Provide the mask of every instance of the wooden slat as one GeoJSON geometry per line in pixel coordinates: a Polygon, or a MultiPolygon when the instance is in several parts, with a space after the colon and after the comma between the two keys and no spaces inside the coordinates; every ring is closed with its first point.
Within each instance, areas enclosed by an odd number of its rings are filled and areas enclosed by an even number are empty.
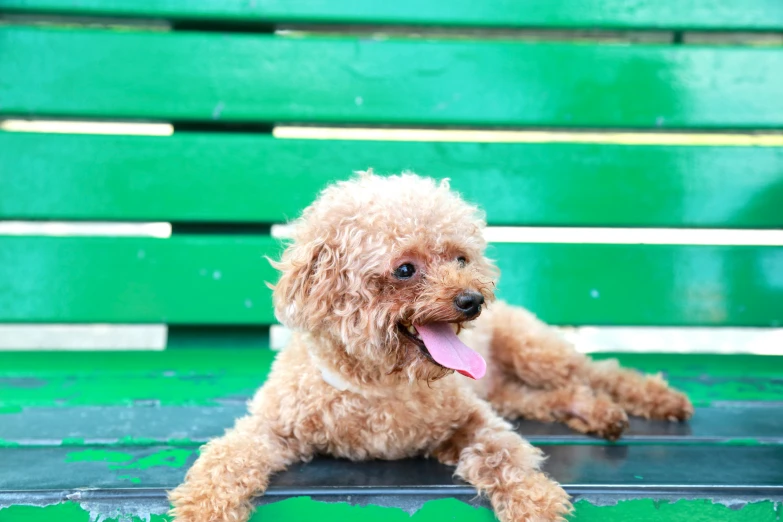
{"type": "Polygon", "coordinates": [[[455,189],[484,208],[491,225],[730,227],[783,227],[783,148],[754,147],[631,146],[594,144],[419,143],[303,140],[282,140],[263,135],[237,134],[180,133],[167,137],[0,133],[0,162],[4,170],[0,200],[0,219],[122,220],[255,222],[274,223],[296,217],[326,183],[350,177],[353,170],[374,167],[378,173],[391,173],[409,169],[438,178],[449,177],[455,189]]]}
{"type": "MultiPolygon", "coordinates": [[[[720,489],[744,489],[746,493],[767,494],[780,498],[783,473],[777,465],[783,458],[783,446],[693,446],[663,445],[607,447],[558,445],[542,448],[548,457],[542,468],[568,490],[591,489],[618,490],[615,495],[636,498],[657,490],[680,491],[680,496],[692,496],[695,490],[707,490],[709,497],[726,495],[720,489]],[[715,462],[721,463],[721,473],[715,472],[715,462]]],[[[105,489],[172,488],[183,481],[185,473],[198,456],[197,446],[154,446],[107,448],[74,447],[12,448],[1,450],[5,465],[0,470],[0,490],[66,491],[88,487],[105,489]],[[30,470],[46,470],[39,475],[30,470]]],[[[428,459],[353,462],[320,457],[307,464],[297,464],[273,476],[262,503],[278,501],[283,497],[298,496],[387,495],[396,491],[402,496],[421,494],[437,498],[476,493],[471,486],[453,479],[453,468],[428,459]]],[[[731,519],[772,522],[775,518],[731,519]]],[[[287,517],[282,520],[304,520],[310,517],[287,517]]],[[[280,520],[277,516],[266,516],[259,519],[280,520]]],[[[721,516],[707,520],[729,520],[721,516]]],[[[639,520],[635,517],[612,520],[639,520]]],[[[366,516],[350,520],[367,520],[366,516]]]]}
{"type": "MultiPolygon", "coordinates": [[[[147,404],[132,407],[112,406],[29,407],[17,412],[3,414],[3,421],[0,425],[0,448],[20,446],[101,446],[167,444],[204,444],[213,438],[221,436],[236,420],[247,413],[247,405],[239,400],[215,406],[162,406],[147,404]]],[[[651,445],[665,443],[720,446],[741,443],[746,445],[773,444],[783,445],[783,405],[775,404],[754,403],[725,407],[699,407],[689,423],[672,423],[665,421],[651,421],[636,417],[630,418],[630,427],[615,444],[651,445]]],[[[611,444],[604,441],[575,432],[563,424],[522,421],[514,421],[516,431],[533,444],[611,444]]],[[[753,383],[762,386],[769,383],[761,379],[752,379],[753,383]]]]}
{"type": "MultiPolygon", "coordinates": [[[[262,257],[266,254],[278,256],[277,242],[262,236],[178,236],[169,239],[10,237],[0,239],[0,322],[146,322],[232,324],[271,323],[273,318],[264,281],[274,281],[277,277],[262,257]]],[[[560,324],[713,325],[768,326],[783,322],[783,287],[779,278],[783,270],[783,247],[742,247],[540,244],[496,244],[488,251],[503,271],[499,294],[510,302],[526,305],[550,322],[560,324]]]]}
{"type": "Polygon", "coordinates": [[[21,322],[104,322],[245,324],[274,322],[266,281],[273,282],[278,276],[263,256],[267,254],[278,256],[277,242],[269,237],[227,236],[214,238],[207,236],[186,236],[174,239],[0,237],[0,296],[0,321],[21,322]]]}
{"type": "Polygon", "coordinates": [[[523,125],[672,128],[775,128],[783,126],[783,49],[590,45],[452,41],[377,41],[348,38],[289,39],[262,35],[89,31],[7,27],[0,30],[0,77],[15,79],[0,84],[1,112],[6,114],[214,121],[283,121],[474,125],[523,125]]]}
{"type": "MultiPolygon", "coordinates": [[[[458,496],[452,489],[434,497],[434,491],[410,490],[400,492],[394,488],[362,492],[358,495],[313,495],[311,491],[303,491],[310,496],[268,495],[255,499],[260,505],[253,520],[317,520],[321,522],[364,522],[370,512],[375,522],[439,522],[450,519],[462,522],[485,522],[497,520],[494,515],[485,505],[486,501],[465,487],[458,496]],[[412,506],[419,510],[411,516],[412,506]]],[[[729,522],[777,522],[781,495],[750,487],[737,489],[707,488],[698,492],[643,491],[641,487],[590,492],[580,488],[569,488],[575,502],[573,520],[611,522],[663,520],[670,522],[691,522],[701,519],[729,522]]],[[[170,517],[164,515],[170,508],[166,490],[162,488],[137,490],[88,488],[67,492],[38,491],[18,492],[0,492],[0,502],[8,506],[3,513],[3,522],[24,522],[39,521],[78,522],[103,517],[111,520],[119,513],[126,513],[126,520],[134,522],[170,522],[170,517]],[[65,500],[66,496],[78,496],[79,501],[65,500]]],[[[382,468],[375,471],[382,476],[386,471],[382,468]]]]}
{"type": "Polygon", "coordinates": [[[740,3],[729,0],[644,0],[631,3],[624,0],[486,0],[482,2],[463,0],[372,2],[301,0],[296,1],[258,0],[251,2],[227,2],[219,0],[202,0],[195,2],[184,0],[83,0],[76,2],[65,0],[4,0],[0,9],[23,13],[51,13],[90,16],[121,16],[166,18],[180,20],[296,23],[423,24],[450,26],[609,28],[647,28],[775,30],[783,28],[783,6],[776,0],[746,0],[740,3]]]}
{"type": "MultiPolygon", "coordinates": [[[[276,352],[263,349],[235,348],[216,343],[213,347],[168,349],[160,352],[0,352],[0,415],[39,407],[114,406],[145,406],[156,405],[176,407],[195,406],[214,407],[227,404],[243,404],[266,379],[276,352]]],[[[649,373],[664,372],[672,385],[686,391],[695,404],[705,406],[732,401],[778,401],[783,393],[783,358],[772,356],[695,354],[609,354],[593,355],[595,359],[618,358],[623,365],[649,373]]]]}

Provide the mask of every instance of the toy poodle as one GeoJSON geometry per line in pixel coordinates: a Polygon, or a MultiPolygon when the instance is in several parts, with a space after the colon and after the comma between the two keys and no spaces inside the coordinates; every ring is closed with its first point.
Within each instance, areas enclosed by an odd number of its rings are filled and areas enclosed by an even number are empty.
{"type": "Polygon", "coordinates": [[[249,412],[221,437],[208,443],[180,486],[170,494],[175,518],[182,522],[247,521],[252,511],[252,496],[264,493],[272,474],[319,454],[356,460],[427,456],[456,468],[455,474],[488,497],[500,522],[545,522],[562,520],[572,510],[567,493],[541,470],[543,454],[516,433],[506,419],[521,417],[547,422],[562,422],[578,431],[616,440],[628,425],[627,413],[655,419],[685,420],[694,412],[688,399],[658,376],[646,376],[608,361],[595,362],[577,351],[526,310],[493,300],[497,271],[485,254],[484,215],[443,183],[408,173],[383,178],[369,171],[326,188],[294,224],[293,240],[275,266],[282,273],[272,292],[277,319],[295,331],[288,346],[278,354],[268,379],[249,404],[249,412]]]}

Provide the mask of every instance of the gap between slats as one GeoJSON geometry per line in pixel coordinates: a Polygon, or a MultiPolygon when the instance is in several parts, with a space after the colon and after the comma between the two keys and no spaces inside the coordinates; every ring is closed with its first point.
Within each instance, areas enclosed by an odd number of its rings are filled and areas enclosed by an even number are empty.
{"type": "MultiPolygon", "coordinates": [[[[339,140],[374,141],[508,143],[582,143],[628,145],[726,146],[758,146],[783,147],[783,132],[681,132],[598,130],[548,130],[451,129],[421,128],[331,127],[279,125],[272,128],[272,135],[279,139],[339,140]]],[[[163,122],[92,121],[6,119],[0,121],[0,131],[15,132],[152,136],[169,136],[175,134],[174,124],[163,122]]],[[[222,129],[216,124],[213,131],[218,132],[222,129]]],[[[355,102],[360,105],[363,101],[358,97],[355,102]]]]}
{"type": "Polygon", "coordinates": [[[272,34],[284,38],[329,37],[352,37],[377,40],[390,39],[495,40],[529,42],[587,42],[609,44],[700,45],[724,45],[762,47],[783,46],[783,35],[779,31],[721,30],[683,30],[676,28],[635,28],[621,29],[597,28],[520,27],[516,28],[494,27],[450,27],[433,25],[357,24],[328,23],[315,25],[303,23],[276,23],[261,19],[249,21],[190,20],[172,21],[159,18],[149,18],[24,14],[0,14],[0,24],[126,31],[174,32],[179,30],[229,33],[272,34]]]}

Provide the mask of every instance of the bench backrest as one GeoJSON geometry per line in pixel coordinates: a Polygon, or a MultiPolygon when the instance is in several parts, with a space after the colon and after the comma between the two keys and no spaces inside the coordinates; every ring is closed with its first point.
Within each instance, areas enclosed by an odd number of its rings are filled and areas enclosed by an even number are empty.
{"type": "MultiPolygon", "coordinates": [[[[14,121],[0,135],[0,220],[172,223],[171,237],[61,237],[26,235],[0,237],[0,323],[166,323],[176,335],[232,343],[263,337],[274,319],[265,282],[277,279],[263,256],[276,256],[281,248],[269,228],[295,216],[326,183],[370,166],[382,173],[406,170],[452,179],[453,187],[485,208],[491,226],[728,229],[783,228],[783,137],[774,133],[783,127],[783,47],[769,31],[783,30],[783,4],[777,0],[719,1],[688,0],[548,2],[465,1],[327,2],[112,1],[4,0],[0,6],[10,22],[0,27],[0,118],[147,122],[153,135],[12,132],[14,121]],[[384,127],[415,129],[408,134],[375,130],[384,127]],[[715,30],[734,44],[719,46],[715,30]],[[69,17],[90,17],[77,27],[69,17]],[[338,127],[328,134],[310,126],[338,127]],[[409,35],[438,27],[423,38],[409,35]]],[[[783,248],[750,239],[750,245],[722,245],[722,236],[704,236],[699,244],[604,244],[581,239],[550,242],[507,239],[491,248],[503,272],[499,294],[557,324],[724,326],[775,326],[783,322],[783,248]]],[[[693,242],[669,234],[663,243],[693,242]]]]}

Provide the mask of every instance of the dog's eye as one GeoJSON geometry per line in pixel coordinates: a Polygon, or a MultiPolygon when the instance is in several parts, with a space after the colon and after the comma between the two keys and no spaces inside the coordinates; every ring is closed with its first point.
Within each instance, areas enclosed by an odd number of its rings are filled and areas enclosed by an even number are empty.
{"type": "Polygon", "coordinates": [[[457,262],[459,263],[460,267],[464,267],[466,266],[468,262],[466,257],[462,256],[461,256],[457,258],[457,262]]]}
{"type": "Polygon", "coordinates": [[[409,263],[405,263],[396,268],[394,272],[394,276],[398,279],[404,280],[409,279],[415,274],[416,270],[413,264],[409,263]]]}

